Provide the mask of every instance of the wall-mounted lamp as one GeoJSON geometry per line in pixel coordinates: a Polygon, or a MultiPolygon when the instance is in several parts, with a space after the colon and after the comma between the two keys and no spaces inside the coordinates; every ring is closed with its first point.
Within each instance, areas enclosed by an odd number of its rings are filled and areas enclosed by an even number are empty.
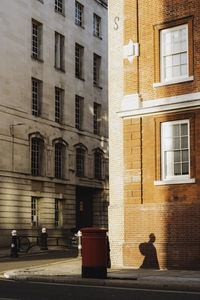
{"type": "Polygon", "coordinates": [[[10,133],[13,137],[14,134],[13,129],[13,127],[18,126],[24,125],[24,123],[20,122],[15,122],[17,123],[13,122],[15,123],[9,125],[10,127],[10,133]]]}

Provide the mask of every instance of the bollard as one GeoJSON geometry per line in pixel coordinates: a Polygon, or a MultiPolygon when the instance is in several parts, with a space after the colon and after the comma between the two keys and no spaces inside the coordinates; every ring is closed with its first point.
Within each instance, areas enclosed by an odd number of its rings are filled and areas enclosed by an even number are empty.
{"type": "Polygon", "coordinates": [[[47,235],[46,228],[42,228],[42,231],[40,235],[40,246],[41,250],[48,250],[47,243],[48,233],[47,235]]]}
{"type": "Polygon", "coordinates": [[[12,234],[11,244],[10,247],[11,251],[10,256],[16,258],[18,257],[18,239],[17,232],[16,230],[12,230],[11,234],[12,234]]]}
{"type": "Polygon", "coordinates": [[[82,247],[81,242],[81,238],[82,234],[80,230],[79,230],[77,234],[78,238],[78,257],[81,257],[82,247]]]}

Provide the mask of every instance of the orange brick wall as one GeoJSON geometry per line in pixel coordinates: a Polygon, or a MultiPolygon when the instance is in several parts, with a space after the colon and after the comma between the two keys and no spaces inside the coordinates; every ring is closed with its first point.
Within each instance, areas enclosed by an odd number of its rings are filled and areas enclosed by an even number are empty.
{"type": "Polygon", "coordinates": [[[138,92],[141,96],[142,100],[158,99],[167,96],[181,95],[199,91],[200,81],[200,33],[199,35],[200,21],[199,13],[200,9],[200,0],[173,0],[175,1],[167,0],[148,0],[138,1],[138,6],[139,12],[138,19],[139,25],[138,38],[137,35],[136,8],[136,0],[126,0],[124,3],[124,44],[128,44],[129,40],[132,39],[134,43],[138,40],[140,44],[140,56],[135,58],[132,65],[128,61],[124,61],[124,94],[133,94],[138,92]],[[152,88],[153,86],[155,75],[155,59],[154,55],[155,51],[154,34],[154,26],[156,25],[190,16],[194,15],[193,22],[193,48],[195,65],[194,72],[194,76],[195,80],[189,83],[177,84],[161,87],[152,88]],[[137,82],[137,69],[139,66],[139,82],[137,82]],[[169,10],[175,10],[172,12],[169,10]]]}
{"type": "MultiPolygon", "coordinates": [[[[124,139],[124,190],[125,232],[124,255],[124,264],[131,266],[138,267],[141,265],[144,258],[139,250],[139,243],[147,242],[150,234],[154,233],[156,240],[155,245],[157,252],[160,268],[200,268],[199,254],[200,246],[199,242],[200,232],[200,171],[198,163],[194,163],[195,184],[186,184],[155,186],[157,161],[156,154],[156,120],[163,118],[160,116],[156,117],[148,117],[140,119],[132,119],[124,120],[124,136],[128,137],[124,139]]],[[[191,136],[195,135],[195,158],[197,161],[200,156],[200,129],[200,110],[192,112],[188,112],[189,116],[194,114],[195,124],[191,129],[191,136]]],[[[184,116],[188,114],[185,111],[184,116]]]]}
{"type": "MultiPolygon", "coordinates": [[[[140,252],[139,247],[141,243],[147,242],[152,232],[156,238],[154,245],[157,251],[158,261],[161,268],[181,268],[200,269],[200,261],[199,257],[200,249],[200,166],[200,110],[194,109],[183,112],[170,113],[156,116],[143,117],[124,119],[124,143],[123,147],[124,153],[124,222],[125,238],[123,250],[124,265],[138,267],[142,264],[144,257],[140,252]],[[165,120],[174,120],[182,117],[191,119],[191,174],[197,181],[193,184],[187,184],[154,186],[154,180],[160,180],[160,121],[165,120]]],[[[158,1],[150,0],[138,1],[138,20],[136,10],[137,4],[136,0],[124,0],[124,44],[128,44],[131,38],[133,42],[140,41],[140,56],[134,59],[132,65],[124,59],[124,94],[126,95],[138,93],[142,101],[151,100],[198,92],[200,92],[200,1],[196,0],[166,0],[158,1]],[[175,84],[159,87],[153,87],[157,70],[155,66],[155,25],[191,16],[193,24],[193,70],[194,80],[190,82],[175,84]],[[137,32],[137,22],[139,26],[137,32]]]]}

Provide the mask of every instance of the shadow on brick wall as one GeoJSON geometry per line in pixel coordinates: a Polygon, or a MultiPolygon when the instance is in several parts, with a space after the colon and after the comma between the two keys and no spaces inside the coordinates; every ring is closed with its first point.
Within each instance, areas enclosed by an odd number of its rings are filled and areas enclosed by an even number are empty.
{"type": "Polygon", "coordinates": [[[142,265],[141,264],[140,268],[143,268],[148,269],[146,268],[153,269],[159,269],[159,265],[157,257],[157,251],[154,245],[154,243],[156,239],[155,235],[152,232],[149,236],[149,241],[147,242],[142,243],[139,245],[139,249],[141,253],[144,257],[144,259],[142,265]]]}

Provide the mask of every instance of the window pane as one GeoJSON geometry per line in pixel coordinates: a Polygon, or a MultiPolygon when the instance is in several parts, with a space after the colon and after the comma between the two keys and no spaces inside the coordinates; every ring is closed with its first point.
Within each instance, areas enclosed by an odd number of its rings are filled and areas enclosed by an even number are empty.
{"type": "Polygon", "coordinates": [[[174,169],[173,171],[174,167],[173,165],[174,163],[174,154],[171,150],[170,152],[167,152],[166,155],[166,175],[171,177],[172,176],[174,175],[174,169]]]}
{"type": "Polygon", "coordinates": [[[181,163],[175,163],[174,166],[174,175],[181,175],[181,163]]]}
{"type": "Polygon", "coordinates": [[[183,163],[182,166],[182,174],[184,175],[189,174],[189,167],[188,163],[183,163]]]}
{"type": "Polygon", "coordinates": [[[165,61],[166,68],[167,67],[172,66],[172,56],[166,56],[165,61]]]}
{"type": "Polygon", "coordinates": [[[173,141],[173,148],[176,149],[180,149],[180,138],[178,137],[179,138],[174,138],[173,141]]]}
{"type": "Polygon", "coordinates": [[[187,54],[186,53],[182,53],[181,56],[181,64],[187,64],[187,54]]]}
{"type": "Polygon", "coordinates": [[[167,55],[171,54],[172,50],[172,45],[170,44],[166,44],[165,48],[164,49],[164,55],[167,55]]]}
{"type": "Polygon", "coordinates": [[[171,138],[166,138],[164,142],[164,148],[167,150],[173,149],[174,148],[173,139],[171,138]]]}
{"type": "Polygon", "coordinates": [[[180,162],[181,160],[181,152],[179,151],[175,151],[174,154],[174,162],[180,162]]]}
{"type": "Polygon", "coordinates": [[[174,138],[175,136],[179,136],[180,134],[180,127],[178,123],[177,125],[173,125],[173,134],[174,138]]]}
{"type": "Polygon", "coordinates": [[[187,69],[187,65],[181,65],[181,75],[184,76],[182,75],[187,75],[188,70],[187,69]]]}
{"type": "Polygon", "coordinates": [[[174,30],[172,33],[172,37],[173,43],[175,43],[179,41],[179,31],[178,30],[174,30]]]}
{"type": "Polygon", "coordinates": [[[182,161],[184,162],[188,162],[188,150],[183,150],[182,153],[182,161]]]}
{"type": "Polygon", "coordinates": [[[187,39],[186,32],[187,34],[186,28],[184,28],[180,30],[180,32],[181,40],[184,41],[187,39]]]}
{"type": "Polygon", "coordinates": [[[187,46],[188,42],[187,35],[187,25],[182,25],[172,28],[164,29],[161,36],[164,39],[161,39],[162,44],[161,47],[162,51],[161,53],[162,57],[161,66],[161,77],[165,80],[169,80],[174,78],[183,76],[187,76],[188,72],[188,51],[187,46]],[[174,66],[171,71],[170,67],[174,66]]]}
{"type": "Polygon", "coordinates": [[[172,137],[173,135],[173,126],[166,124],[164,127],[164,136],[167,137],[172,137]]]}
{"type": "Polygon", "coordinates": [[[178,121],[172,122],[163,123],[162,128],[163,128],[162,132],[163,136],[162,144],[163,154],[162,156],[164,169],[163,174],[166,178],[168,178],[176,176],[185,175],[189,174],[189,148],[188,123],[180,121],[180,124],[178,121]]]}
{"type": "Polygon", "coordinates": [[[183,135],[187,135],[188,137],[188,124],[181,124],[181,133],[182,137],[183,135]]]}
{"type": "Polygon", "coordinates": [[[181,137],[181,148],[188,148],[188,137],[181,137]]]}
{"type": "Polygon", "coordinates": [[[182,52],[187,50],[187,43],[188,42],[184,41],[180,43],[180,51],[182,51],[182,52]]]}
{"type": "Polygon", "coordinates": [[[173,44],[172,50],[173,52],[174,53],[180,52],[180,43],[178,42],[174,43],[173,44]]]}
{"type": "Polygon", "coordinates": [[[171,32],[167,32],[165,35],[165,40],[166,44],[171,44],[171,32]]]}
{"type": "Polygon", "coordinates": [[[172,71],[173,73],[173,77],[179,77],[180,75],[180,66],[174,66],[172,70],[174,71],[172,71]]]}
{"type": "Polygon", "coordinates": [[[166,67],[166,72],[165,77],[170,79],[172,76],[172,67],[168,67],[167,69],[166,67]]]}
{"type": "Polygon", "coordinates": [[[180,65],[180,54],[177,54],[172,56],[173,66],[178,65],[180,65]]]}

